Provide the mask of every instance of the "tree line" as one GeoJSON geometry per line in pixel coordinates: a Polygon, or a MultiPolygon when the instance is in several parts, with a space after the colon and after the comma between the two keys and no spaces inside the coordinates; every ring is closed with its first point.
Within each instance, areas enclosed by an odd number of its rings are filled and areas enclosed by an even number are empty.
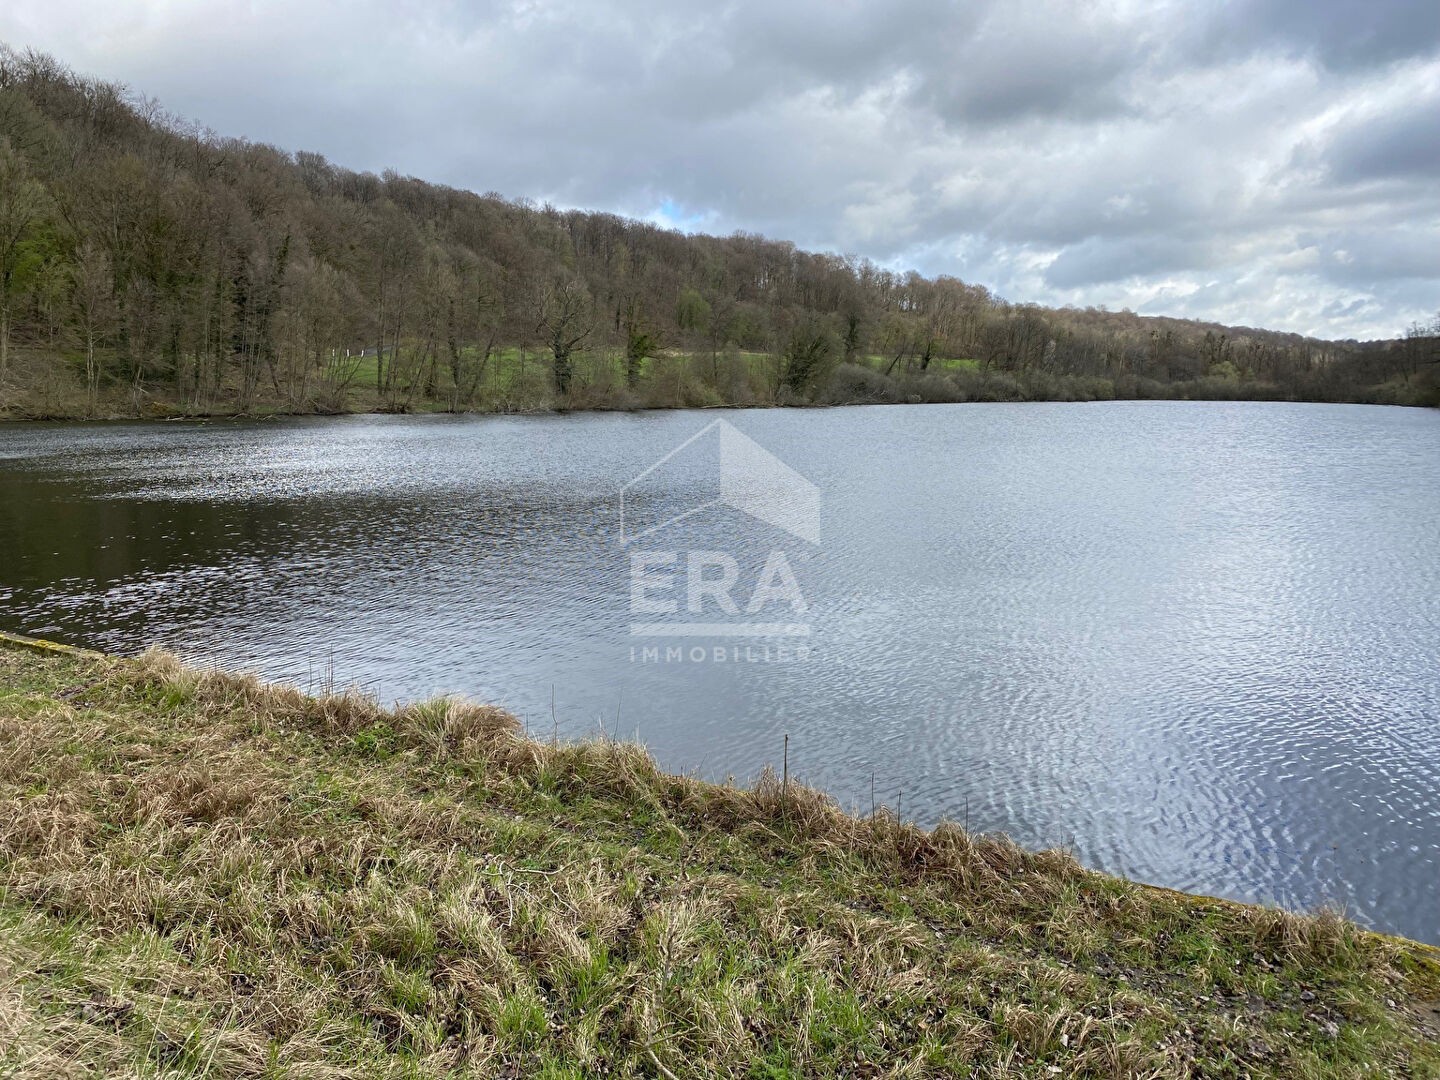
{"type": "Polygon", "coordinates": [[[1440,404],[1440,316],[1393,341],[1360,343],[1093,309],[1051,309],[1007,302],[977,284],[885,270],[866,259],[807,251],[756,235],[689,235],[605,213],[572,211],[336,166],[322,157],[218,135],[116,85],[78,75],[47,55],[0,48],[0,416],[79,416],[217,412],[563,408],[1149,397],[1246,397],[1440,404]]]}

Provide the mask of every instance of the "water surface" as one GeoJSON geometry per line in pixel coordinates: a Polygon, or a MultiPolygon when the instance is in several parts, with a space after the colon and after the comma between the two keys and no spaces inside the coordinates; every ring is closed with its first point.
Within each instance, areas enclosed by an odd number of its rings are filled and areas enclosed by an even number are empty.
{"type": "MultiPolygon", "coordinates": [[[[513,418],[369,417],[252,422],[0,426],[0,627],[122,652],[161,642],[188,656],[311,684],[359,682],[388,699],[455,691],[511,707],[538,733],[639,735],[668,767],[745,778],[778,759],[788,732],[792,770],[864,810],[875,797],[926,823],[946,815],[1033,845],[1069,845],[1086,864],[1163,885],[1304,909],[1330,902],[1383,929],[1440,942],[1440,413],[1375,407],[1250,403],[1111,403],[935,406],[513,418]],[[617,528],[620,486],[721,416],[819,487],[822,525],[818,547],[715,506],[643,540],[640,546],[722,551],[737,560],[741,601],[771,551],[786,551],[807,604],[808,639],[723,639],[722,645],[804,645],[806,659],[650,662],[633,650],[630,557],[617,528]]],[[[631,488],[630,510],[655,523],[715,492],[715,461],[701,442],[631,488]]]]}

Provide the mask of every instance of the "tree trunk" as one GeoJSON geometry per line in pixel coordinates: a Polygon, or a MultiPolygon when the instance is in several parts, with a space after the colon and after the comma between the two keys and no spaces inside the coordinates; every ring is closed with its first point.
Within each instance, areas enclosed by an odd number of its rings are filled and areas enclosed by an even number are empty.
{"type": "Polygon", "coordinates": [[[87,331],[86,338],[86,370],[87,392],[87,413],[89,417],[94,418],[98,407],[98,371],[95,354],[95,338],[93,332],[87,331]]]}
{"type": "Polygon", "coordinates": [[[563,397],[568,394],[573,372],[570,349],[557,346],[554,350],[554,383],[557,394],[563,397]]]}

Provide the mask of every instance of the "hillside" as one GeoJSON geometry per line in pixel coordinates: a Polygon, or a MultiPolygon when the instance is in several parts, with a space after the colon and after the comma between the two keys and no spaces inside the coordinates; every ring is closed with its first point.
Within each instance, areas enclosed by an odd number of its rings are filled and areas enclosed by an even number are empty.
{"type": "Polygon", "coordinates": [[[1336,1077],[1440,1075],[1434,950],[1368,934],[1333,916],[1310,917],[1167,893],[1084,870],[1063,852],[1034,853],[947,824],[925,833],[881,809],[867,817],[845,815],[819,793],[768,774],[748,789],[662,774],[641,748],[620,744],[535,742],[502,711],[444,699],[388,711],[353,693],[315,698],[249,678],[188,670],[163,653],[132,660],[28,652],[0,643],[0,1074],[26,1076],[731,1076],[1336,1077]]]}
{"type": "Polygon", "coordinates": [[[223,137],[177,118],[121,87],[75,75],[49,56],[0,50],[0,416],[146,415],[207,412],[561,408],[1150,397],[1253,397],[1433,404],[1440,402],[1435,347],[1440,327],[1418,328],[1409,340],[1363,344],[1097,310],[1052,310],[1004,301],[977,284],[882,269],[863,259],[811,253],[763,237],[686,235],[603,213],[568,211],[438,186],[403,176],[351,172],[317,156],[223,137]]]}

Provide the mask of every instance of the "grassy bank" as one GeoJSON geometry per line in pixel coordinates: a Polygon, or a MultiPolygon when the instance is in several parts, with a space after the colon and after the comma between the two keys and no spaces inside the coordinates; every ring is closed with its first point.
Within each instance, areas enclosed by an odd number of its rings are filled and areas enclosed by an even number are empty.
{"type": "Polygon", "coordinates": [[[825,368],[799,391],[783,384],[784,361],[780,356],[732,349],[712,355],[674,350],[645,360],[633,385],[626,378],[624,356],[611,350],[593,350],[573,357],[573,381],[565,394],[555,392],[550,359],[534,351],[509,347],[486,358],[482,375],[460,387],[442,366],[428,379],[379,386],[375,356],[350,359],[341,379],[306,370],[300,377],[262,381],[247,394],[234,380],[222,386],[185,389],[174,380],[152,380],[137,384],[115,379],[99,386],[93,399],[86,389],[79,358],[26,351],[13,358],[9,378],[0,378],[0,420],[156,419],[243,416],[456,412],[523,413],[559,410],[613,410],[930,403],[1135,400],[1297,400],[1415,405],[1440,405],[1440,391],[1421,377],[1364,388],[1335,384],[1318,374],[1302,386],[1284,387],[1265,380],[1210,376],[1164,381],[1127,374],[1109,376],[1067,374],[1039,369],[1023,371],[986,370],[973,358],[935,357],[927,368],[894,365],[881,356],[863,356],[825,368]]]}
{"type": "Polygon", "coordinates": [[[849,817],[815,792],[765,776],[751,788],[719,786],[661,773],[640,748],[612,743],[555,744],[529,739],[502,711],[444,700],[388,711],[353,693],[315,698],[241,677],[188,670],[163,653],[131,661],[0,649],[0,1074],[26,1076],[747,1076],[1440,1076],[1440,1046],[1429,1001],[1440,995],[1440,970],[1422,948],[1366,934],[1335,916],[1307,917],[1169,894],[1086,871],[1061,852],[1033,853],[947,825],[927,833],[887,816],[849,817]]]}

